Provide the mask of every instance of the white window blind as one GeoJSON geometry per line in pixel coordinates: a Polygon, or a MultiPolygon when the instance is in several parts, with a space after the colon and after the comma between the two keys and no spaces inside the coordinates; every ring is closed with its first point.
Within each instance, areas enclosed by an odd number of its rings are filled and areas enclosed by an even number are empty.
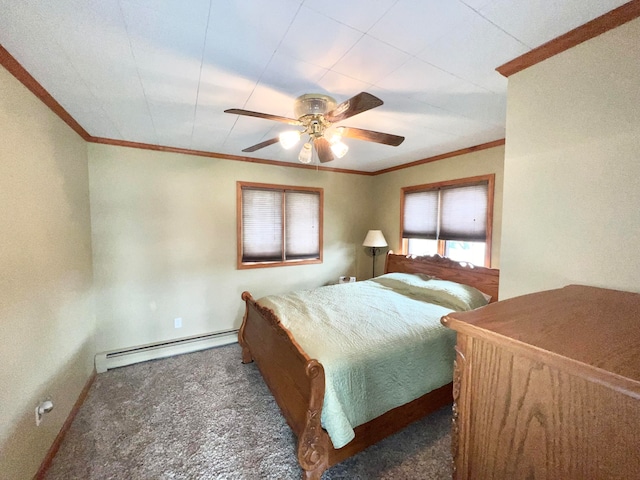
{"type": "Polygon", "coordinates": [[[451,240],[464,241],[486,241],[487,232],[488,192],[488,181],[475,184],[405,192],[404,197],[403,224],[402,238],[451,240]]]}
{"type": "Polygon", "coordinates": [[[403,233],[403,238],[438,239],[438,224],[439,194],[439,190],[431,190],[406,193],[404,200],[403,233]]]}
{"type": "Polygon", "coordinates": [[[241,263],[259,263],[296,261],[310,259],[320,259],[321,233],[321,196],[318,190],[296,190],[287,188],[242,186],[241,247],[241,263]]]}
{"type": "Polygon", "coordinates": [[[319,255],[319,229],[320,199],[318,194],[314,193],[305,192],[285,191],[286,230],[285,254],[287,259],[294,259],[317,258],[319,255]]]}
{"type": "Polygon", "coordinates": [[[486,237],[488,199],[487,182],[480,184],[448,188],[440,190],[441,204],[441,217],[439,238],[445,240],[468,241],[485,241],[486,237]]]}
{"type": "Polygon", "coordinates": [[[242,243],[243,247],[242,262],[283,261],[282,238],[283,225],[282,206],[283,191],[249,188],[242,188],[242,243]]]}

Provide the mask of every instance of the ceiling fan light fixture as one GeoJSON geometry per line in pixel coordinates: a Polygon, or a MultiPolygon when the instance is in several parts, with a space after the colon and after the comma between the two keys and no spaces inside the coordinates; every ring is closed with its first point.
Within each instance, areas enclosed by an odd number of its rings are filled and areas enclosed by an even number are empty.
{"type": "Polygon", "coordinates": [[[312,147],[311,143],[306,142],[308,143],[304,143],[302,147],[298,156],[298,160],[302,163],[307,164],[311,162],[312,158],[312,147]]]}
{"type": "Polygon", "coordinates": [[[279,135],[279,141],[282,147],[287,150],[293,147],[298,142],[300,138],[301,132],[291,130],[283,132],[279,135]]]}
{"type": "Polygon", "coordinates": [[[348,152],[349,148],[346,144],[340,141],[331,144],[331,149],[333,153],[337,158],[341,158],[348,152]]]}
{"type": "MultiPolygon", "coordinates": [[[[328,139],[329,143],[332,145],[337,143],[341,141],[342,138],[341,131],[339,131],[335,130],[330,136],[328,139]]],[[[324,132],[327,133],[329,132],[324,132]]]]}

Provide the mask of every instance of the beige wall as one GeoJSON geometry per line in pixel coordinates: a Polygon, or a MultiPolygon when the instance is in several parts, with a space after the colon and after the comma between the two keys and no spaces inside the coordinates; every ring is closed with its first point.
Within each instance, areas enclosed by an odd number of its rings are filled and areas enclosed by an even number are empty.
{"type": "Polygon", "coordinates": [[[635,20],[510,77],[508,91],[507,134],[502,249],[501,298],[578,283],[640,292],[640,102],[640,20],[635,20]]]}
{"type": "Polygon", "coordinates": [[[0,479],[25,479],[33,476],[93,370],[95,318],[91,294],[92,273],[87,154],[86,143],[10,74],[0,67],[0,238],[0,454],[0,479]],[[35,426],[34,411],[37,404],[47,398],[54,402],[54,410],[46,416],[40,427],[35,426]]]}
{"type": "Polygon", "coordinates": [[[501,232],[504,147],[500,146],[421,165],[392,172],[374,177],[375,205],[375,219],[377,227],[382,230],[389,245],[392,250],[399,252],[401,247],[400,216],[400,192],[403,187],[495,173],[494,221],[493,226],[492,267],[499,268],[500,264],[500,246],[501,232]]]}
{"type": "MultiPolygon", "coordinates": [[[[400,189],[404,186],[496,172],[495,232],[494,263],[499,258],[503,147],[496,148],[374,177],[290,168],[93,144],[89,144],[94,273],[98,324],[97,351],[102,352],[189,336],[238,328],[244,312],[240,296],[245,289],[256,297],[335,282],[339,275],[371,276],[371,259],[361,244],[368,229],[382,228],[391,247],[397,251],[400,189]],[[322,187],[324,191],[324,255],[323,264],[242,270],[236,270],[236,181],[322,187]],[[182,317],[183,328],[175,329],[173,320],[182,317]]],[[[382,273],[385,259],[381,255],[376,266],[376,274],[382,273]]]]}
{"type": "Polygon", "coordinates": [[[365,199],[370,197],[371,177],[265,165],[93,144],[89,147],[94,266],[98,324],[97,348],[99,352],[194,335],[238,328],[244,311],[240,295],[246,289],[256,297],[289,290],[314,287],[336,281],[339,275],[364,275],[369,272],[367,259],[361,246],[373,213],[365,199]],[[320,187],[324,188],[324,256],[322,264],[241,270],[236,269],[236,181],[320,187]],[[175,317],[183,318],[183,328],[174,329],[175,317]]]}

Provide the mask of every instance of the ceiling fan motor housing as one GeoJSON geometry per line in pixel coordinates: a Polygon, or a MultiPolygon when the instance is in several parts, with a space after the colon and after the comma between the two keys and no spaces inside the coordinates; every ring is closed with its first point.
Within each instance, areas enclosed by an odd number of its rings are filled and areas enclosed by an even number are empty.
{"type": "Polygon", "coordinates": [[[305,94],[296,98],[294,105],[294,113],[296,118],[300,118],[307,115],[322,115],[335,109],[337,105],[335,99],[329,96],[321,94],[305,94]]]}

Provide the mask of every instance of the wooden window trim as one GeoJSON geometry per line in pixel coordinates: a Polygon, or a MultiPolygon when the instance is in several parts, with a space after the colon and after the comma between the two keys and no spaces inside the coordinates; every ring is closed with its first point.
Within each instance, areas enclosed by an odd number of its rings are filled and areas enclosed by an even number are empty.
{"type": "MultiPolygon", "coordinates": [[[[237,259],[237,270],[299,265],[318,264],[323,263],[323,241],[324,197],[324,188],[260,183],[252,182],[241,182],[237,182],[236,195],[237,217],[236,215],[237,259]],[[274,190],[285,191],[311,192],[319,194],[320,199],[319,216],[319,258],[315,259],[293,260],[266,262],[261,262],[243,263],[242,258],[242,191],[243,187],[254,188],[260,188],[274,190]]],[[[283,239],[285,238],[285,221],[283,223],[283,239]]],[[[282,199],[284,212],[284,205],[285,197],[283,194],[282,199]]],[[[282,248],[285,248],[284,239],[282,243],[282,248]]]]}
{"type": "MultiPolygon", "coordinates": [[[[487,267],[491,266],[493,219],[494,194],[495,184],[495,174],[482,175],[443,181],[433,183],[410,186],[401,188],[400,209],[400,239],[399,243],[402,247],[403,254],[408,254],[408,242],[402,236],[404,221],[404,204],[405,194],[411,192],[425,190],[431,190],[446,187],[455,187],[468,185],[487,181],[487,215],[485,257],[484,262],[487,267]]],[[[444,256],[445,250],[445,240],[438,240],[438,254],[444,256]]]]}

